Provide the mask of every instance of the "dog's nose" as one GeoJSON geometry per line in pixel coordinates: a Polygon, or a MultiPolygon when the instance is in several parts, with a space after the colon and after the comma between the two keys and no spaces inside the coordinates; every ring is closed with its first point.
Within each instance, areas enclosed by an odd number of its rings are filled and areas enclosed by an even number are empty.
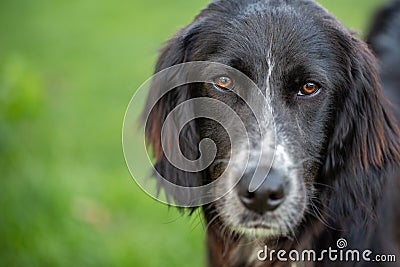
{"type": "Polygon", "coordinates": [[[253,211],[261,214],[275,210],[284,200],[287,191],[283,177],[277,172],[272,169],[268,174],[268,170],[262,171],[254,172],[246,172],[237,185],[237,189],[238,195],[240,199],[244,206],[253,211]],[[261,184],[254,192],[250,192],[249,189],[250,182],[252,179],[256,179],[259,181],[263,180],[261,184]]]}

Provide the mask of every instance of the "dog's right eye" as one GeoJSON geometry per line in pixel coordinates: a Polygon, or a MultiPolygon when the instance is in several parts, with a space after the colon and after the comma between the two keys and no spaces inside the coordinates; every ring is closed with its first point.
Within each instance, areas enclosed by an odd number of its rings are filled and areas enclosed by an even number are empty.
{"type": "Polygon", "coordinates": [[[233,80],[230,78],[226,76],[220,76],[213,79],[213,83],[214,87],[215,87],[220,90],[232,90],[234,86],[233,80]]]}

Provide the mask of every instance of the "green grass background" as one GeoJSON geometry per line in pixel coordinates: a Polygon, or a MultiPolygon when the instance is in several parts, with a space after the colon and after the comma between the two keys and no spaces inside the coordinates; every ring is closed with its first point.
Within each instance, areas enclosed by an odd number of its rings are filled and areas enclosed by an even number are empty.
{"type": "MultiPolygon", "coordinates": [[[[121,128],[125,109],[136,88],[151,75],[158,50],[166,39],[191,20],[208,1],[204,0],[154,0],[110,1],[101,0],[63,1],[38,0],[34,1],[4,0],[0,2],[0,248],[0,266],[203,266],[205,262],[204,227],[196,214],[189,218],[155,201],[140,190],[131,177],[125,165],[121,145],[121,128]]],[[[374,8],[384,2],[379,0],[325,0],[320,2],[350,27],[362,33],[374,8]]]]}

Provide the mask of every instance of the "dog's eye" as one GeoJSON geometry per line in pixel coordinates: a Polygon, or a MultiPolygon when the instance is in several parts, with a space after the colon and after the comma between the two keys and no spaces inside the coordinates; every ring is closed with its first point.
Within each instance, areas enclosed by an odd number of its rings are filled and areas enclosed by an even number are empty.
{"type": "Polygon", "coordinates": [[[222,76],[215,78],[213,81],[214,86],[218,89],[223,90],[232,90],[234,86],[232,79],[226,76],[222,76]]]}
{"type": "Polygon", "coordinates": [[[298,93],[299,96],[309,96],[317,93],[320,89],[320,88],[316,83],[310,82],[305,84],[301,87],[301,88],[298,93]]]}

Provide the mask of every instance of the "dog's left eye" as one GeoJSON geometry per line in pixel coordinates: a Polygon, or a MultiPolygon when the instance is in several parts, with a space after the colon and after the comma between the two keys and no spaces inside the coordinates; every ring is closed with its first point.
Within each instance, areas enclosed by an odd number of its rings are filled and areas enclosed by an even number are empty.
{"type": "Polygon", "coordinates": [[[319,86],[315,83],[311,82],[307,82],[309,83],[304,84],[300,89],[298,93],[298,96],[310,96],[315,94],[320,90],[320,86],[319,86]]]}
{"type": "Polygon", "coordinates": [[[234,86],[233,80],[230,78],[226,76],[220,76],[218,77],[213,79],[213,83],[215,88],[222,90],[232,90],[234,86]]]}

